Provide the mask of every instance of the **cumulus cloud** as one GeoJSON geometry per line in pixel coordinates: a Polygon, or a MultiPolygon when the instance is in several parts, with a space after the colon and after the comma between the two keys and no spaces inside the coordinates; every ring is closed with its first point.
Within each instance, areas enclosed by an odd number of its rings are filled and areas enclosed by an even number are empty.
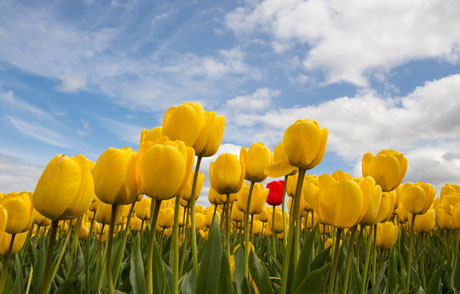
{"type": "Polygon", "coordinates": [[[460,27],[460,2],[453,0],[439,2],[435,0],[426,1],[396,0],[378,2],[352,0],[348,1],[300,0],[268,0],[264,1],[249,1],[227,14],[226,23],[237,35],[245,38],[259,32],[267,34],[271,37],[273,50],[283,53],[296,45],[304,46],[303,65],[306,70],[323,70],[326,74],[326,82],[331,83],[344,81],[361,86],[367,86],[369,75],[384,73],[394,67],[415,60],[427,58],[437,58],[454,63],[458,62],[460,54],[460,36],[455,28],[460,27]]]}
{"type": "Polygon", "coordinates": [[[327,150],[335,153],[355,168],[355,174],[360,174],[360,161],[365,152],[377,152],[383,149],[391,148],[405,153],[409,160],[409,167],[406,179],[411,181],[424,180],[439,185],[447,181],[453,181],[460,179],[460,157],[458,153],[460,146],[460,90],[460,75],[452,75],[438,80],[427,82],[405,97],[383,97],[371,91],[358,94],[353,97],[342,97],[318,104],[304,107],[284,108],[251,114],[246,121],[247,126],[239,127],[240,140],[254,142],[259,140],[272,147],[281,141],[284,130],[298,118],[308,118],[318,120],[322,128],[328,128],[329,133],[327,150]]]}

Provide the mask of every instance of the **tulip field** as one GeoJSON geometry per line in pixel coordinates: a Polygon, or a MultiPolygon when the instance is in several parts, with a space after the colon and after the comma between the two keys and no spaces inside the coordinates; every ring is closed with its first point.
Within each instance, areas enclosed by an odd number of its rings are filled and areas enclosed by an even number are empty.
{"type": "Polygon", "coordinates": [[[138,150],[109,148],[94,163],[82,155],[71,157],[59,154],[50,160],[32,192],[0,193],[0,252],[1,256],[0,293],[142,293],[157,294],[198,293],[282,293],[460,293],[460,265],[458,244],[460,223],[460,185],[446,183],[439,192],[428,182],[409,183],[404,180],[409,161],[402,153],[389,149],[363,154],[361,177],[354,177],[343,171],[316,176],[314,169],[321,163],[327,147],[328,130],[312,119],[299,119],[286,129],[273,151],[262,143],[254,143],[248,148],[242,146],[240,154],[221,153],[209,166],[210,191],[206,196],[201,191],[206,176],[201,173],[202,159],[216,155],[224,135],[225,117],[204,110],[200,103],[186,103],[167,109],[162,126],[142,131],[138,150]],[[195,204],[199,197],[208,198],[208,207],[195,204]]]}

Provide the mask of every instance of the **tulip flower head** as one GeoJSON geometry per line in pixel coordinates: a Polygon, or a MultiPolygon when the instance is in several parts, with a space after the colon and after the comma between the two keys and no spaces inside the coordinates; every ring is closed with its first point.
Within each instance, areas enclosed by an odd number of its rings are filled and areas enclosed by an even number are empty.
{"type": "Polygon", "coordinates": [[[14,192],[4,195],[0,200],[0,205],[8,211],[8,222],[7,220],[5,231],[10,234],[17,234],[28,231],[32,225],[34,220],[33,215],[34,210],[32,205],[32,201],[29,194],[25,192],[18,193],[14,192]]]}
{"type": "Polygon", "coordinates": [[[415,184],[409,183],[405,183],[401,188],[401,197],[400,201],[407,211],[415,215],[424,214],[430,207],[434,199],[436,192],[435,188],[429,183],[418,182],[415,184]]]}
{"type": "Polygon", "coordinates": [[[156,142],[147,141],[141,144],[137,157],[136,170],[138,184],[141,191],[150,197],[155,200],[166,200],[172,198],[181,192],[184,187],[193,167],[194,159],[194,150],[190,147],[186,146],[183,141],[172,141],[165,137],[160,137],[156,142]]]}
{"type": "Polygon", "coordinates": [[[362,160],[362,175],[365,177],[369,176],[373,177],[376,183],[381,187],[384,192],[392,191],[400,185],[405,175],[407,168],[407,158],[402,153],[389,149],[381,150],[375,157],[372,153],[365,153],[362,160]]]}
{"type": "Polygon", "coordinates": [[[381,223],[377,224],[376,245],[377,247],[387,249],[391,249],[395,243],[398,238],[399,231],[398,226],[395,225],[391,222],[384,222],[386,223],[381,223]]]}
{"type": "Polygon", "coordinates": [[[240,160],[239,161],[235,154],[225,153],[219,156],[216,161],[211,163],[210,168],[210,178],[211,186],[220,194],[224,195],[238,192],[242,186],[244,181],[245,170],[245,166],[244,162],[240,160]]]}
{"type": "Polygon", "coordinates": [[[109,148],[100,156],[95,165],[93,174],[94,178],[94,187],[95,193],[100,200],[108,204],[126,205],[135,201],[138,194],[138,186],[137,186],[135,170],[136,166],[136,153],[129,147],[125,147],[120,149],[109,148]]]}
{"type": "Polygon", "coordinates": [[[273,155],[268,147],[266,147],[262,142],[252,144],[248,151],[247,147],[242,147],[240,153],[240,160],[245,163],[245,179],[249,181],[256,182],[260,182],[264,181],[267,177],[264,172],[264,169],[272,163],[273,163],[273,155]]]}
{"type": "Polygon", "coordinates": [[[267,184],[267,186],[266,186],[269,191],[268,197],[267,198],[266,203],[273,206],[279,206],[282,202],[282,197],[284,185],[284,180],[279,180],[281,181],[273,181],[267,184]]]}
{"type": "Polygon", "coordinates": [[[69,157],[62,154],[58,154],[49,162],[42,174],[36,186],[33,198],[33,207],[46,217],[52,220],[70,219],[79,217],[86,212],[92,202],[94,193],[94,182],[92,172],[93,163],[80,154],[75,157],[69,157]]]}

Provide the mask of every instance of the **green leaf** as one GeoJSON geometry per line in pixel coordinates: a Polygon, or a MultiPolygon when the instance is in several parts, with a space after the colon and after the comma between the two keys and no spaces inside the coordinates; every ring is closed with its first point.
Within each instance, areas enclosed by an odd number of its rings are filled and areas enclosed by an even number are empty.
{"type": "Polygon", "coordinates": [[[167,281],[159,250],[156,240],[154,240],[153,249],[153,292],[156,293],[170,293],[170,289],[168,284],[167,281]]]}
{"type": "Polygon", "coordinates": [[[396,292],[398,280],[397,267],[396,250],[396,246],[393,246],[390,251],[389,261],[388,272],[388,284],[390,293],[396,292]]]}
{"type": "Polygon", "coordinates": [[[146,293],[145,277],[145,273],[144,268],[142,255],[140,247],[140,241],[139,234],[136,234],[134,238],[134,243],[131,249],[130,264],[130,281],[133,292],[133,294],[137,294],[146,293]]]}
{"type": "Polygon", "coordinates": [[[230,266],[227,256],[225,252],[223,252],[221,262],[221,269],[218,287],[218,293],[225,294],[233,294],[233,283],[232,285],[230,266]]]}
{"type": "Polygon", "coordinates": [[[316,293],[320,294],[321,293],[325,293],[326,287],[327,286],[328,274],[330,265],[329,263],[318,269],[313,270],[301,283],[294,292],[294,294],[310,293],[312,294],[316,293]]]}
{"type": "Polygon", "coordinates": [[[213,293],[218,293],[218,285],[220,273],[221,266],[222,252],[222,246],[220,232],[220,227],[218,218],[215,216],[213,224],[209,234],[209,238],[203,253],[202,259],[199,268],[196,287],[196,293],[204,294],[213,293]]]}
{"type": "Polygon", "coordinates": [[[245,286],[247,285],[243,283],[244,277],[244,251],[243,247],[240,246],[237,250],[233,256],[234,258],[235,266],[235,270],[233,274],[233,278],[234,278],[237,290],[237,293],[241,293],[245,292],[245,289],[242,289],[243,284],[245,286]]]}
{"type": "Polygon", "coordinates": [[[194,287],[195,289],[194,281],[193,270],[191,270],[182,280],[180,284],[180,293],[185,294],[194,294],[194,287]]]}
{"type": "Polygon", "coordinates": [[[297,289],[297,288],[305,277],[310,273],[310,269],[313,256],[313,246],[314,240],[318,226],[318,222],[313,229],[308,235],[303,248],[300,255],[299,259],[294,276],[293,284],[292,285],[292,289],[297,289]]]}
{"type": "Polygon", "coordinates": [[[34,265],[34,272],[32,282],[33,293],[36,294],[40,293],[40,288],[43,281],[44,271],[46,260],[47,248],[45,238],[46,240],[45,236],[41,236],[41,239],[39,244],[39,248],[38,250],[33,246],[29,246],[32,250],[32,255],[34,255],[38,254],[37,259],[36,257],[36,262],[34,265]]]}
{"type": "Polygon", "coordinates": [[[15,281],[16,293],[22,293],[24,290],[25,289],[24,284],[24,279],[22,269],[22,267],[20,263],[18,255],[17,254],[14,256],[15,262],[15,267],[16,279],[15,281]]]}
{"type": "Polygon", "coordinates": [[[441,293],[441,277],[443,272],[445,268],[446,267],[442,266],[435,271],[428,283],[426,291],[427,294],[434,294],[441,293]]]}
{"type": "Polygon", "coordinates": [[[380,268],[378,273],[377,274],[375,282],[375,284],[372,288],[369,293],[371,294],[375,294],[379,293],[379,290],[381,290],[380,285],[384,277],[385,272],[387,265],[385,264],[383,264],[380,268]]]}
{"type": "Polygon", "coordinates": [[[349,292],[352,293],[359,293],[361,289],[361,276],[360,274],[354,258],[352,258],[350,262],[351,271],[350,272],[349,292]]]}
{"type": "Polygon", "coordinates": [[[315,270],[322,267],[327,262],[330,257],[329,251],[330,251],[331,246],[322,251],[319,255],[317,255],[311,264],[311,271],[315,270]]]}
{"type": "Polygon", "coordinates": [[[250,250],[249,261],[249,268],[251,276],[255,283],[260,293],[273,293],[272,288],[267,269],[263,263],[256,255],[253,250],[250,250]]]}
{"type": "Polygon", "coordinates": [[[173,273],[170,267],[163,261],[162,261],[164,273],[165,273],[165,276],[168,287],[167,288],[168,292],[171,292],[171,290],[169,290],[173,288],[173,273]]]}
{"type": "Polygon", "coordinates": [[[455,289],[460,289],[460,261],[459,256],[456,256],[455,259],[454,268],[452,274],[452,280],[451,278],[452,287],[455,291],[455,289]]]}

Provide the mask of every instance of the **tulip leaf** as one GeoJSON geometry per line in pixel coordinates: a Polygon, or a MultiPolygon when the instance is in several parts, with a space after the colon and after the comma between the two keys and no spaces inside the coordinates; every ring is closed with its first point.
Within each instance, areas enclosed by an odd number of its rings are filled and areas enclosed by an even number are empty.
{"type": "Polygon", "coordinates": [[[350,273],[349,290],[350,293],[357,293],[360,291],[361,285],[361,276],[360,274],[354,258],[351,258],[350,265],[351,269],[350,273]]]}
{"type": "Polygon", "coordinates": [[[441,266],[434,272],[428,283],[426,291],[427,294],[434,294],[441,293],[441,277],[445,267],[443,266],[441,266]]]}
{"type": "Polygon", "coordinates": [[[371,294],[375,294],[379,293],[379,289],[380,291],[381,289],[380,285],[382,281],[383,280],[387,265],[385,264],[383,264],[380,268],[375,280],[375,283],[369,293],[371,294]]]}
{"type": "Polygon", "coordinates": [[[243,290],[244,289],[240,289],[243,284],[244,274],[244,251],[242,247],[240,246],[236,251],[234,255],[233,254],[235,265],[235,269],[233,275],[234,280],[237,287],[237,292],[242,294],[243,290]]]}
{"type": "Polygon", "coordinates": [[[17,254],[14,256],[15,262],[15,267],[16,279],[15,281],[16,293],[20,293],[23,292],[24,286],[24,279],[22,269],[22,267],[20,263],[18,255],[17,254]]]}
{"type": "Polygon", "coordinates": [[[311,264],[311,269],[309,270],[313,271],[323,266],[327,261],[330,257],[330,256],[329,252],[331,247],[329,247],[325,249],[319,254],[315,257],[311,264]]]}
{"type": "Polygon", "coordinates": [[[200,294],[217,293],[219,279],[221,267],[222,251],[222,247],[220,231],[219,219],[215,216],[213,225],[210,230],[208,241],[204,250],[199,268],[197,280],[196,288],[195,292],[200,294]]]}
{"type": "Polygon", "coordinates": [[[316,293],[320,294],[321,293],[325,293],[326,287],[327,286],[328,274],[330,265],[329,263],[319,268],[314,270],[308,275],[304,279],[293,293],[295,294],[308,293],[312,293],[312,294],[316,293]]]}
{"type": "Polygon", "coordinates": [[[140,294],[146,292],[145,274],[142,255],[140,245],[140,239],[137,233],[134,238],[134,243],[131,248],[130,265],[130,281],[133,292],[133,294],[140,294]]]}
{"type": "Polygon", "coordinates": [[[165,273],[165,276],[168,287],[168,291],[169,293],[171,288],[172,290],[173,286],[173,273],[170,267],[163,261],[162,261],[164,273],[165,273]]]}
{"type": "Polygon", "coordinates": [[[194,286],[194,281],[193,270],[192,270],[187,274],[185,275],[179,283],[180,283],[179,288],[181,289],[180,292],[180,293],[185,294],[193,294],[194,292],[195,284],[194,286]]]}
{"type": "Polygon", "coordinates": [[[317,224],[308,235],[300,255],[299,259],[294,276],[293,284],[292,285],[292,289],[297,289],[297,288],[305,277],[309,274],[312,260],[313,256],[313,246],[314,240],[318,226],[317,224]]]}
{"type": "Polygon", "coordinates": [[[225,252],[223,252],[221,262],[221,269],[218,287],[218,293],[225,294],[233,294],[233,286],[231,278],[230,264],[229,263],[228,258],[225,252]]]}
{"type": "Polygon", "coordinates": [[[451,281],[453,290],[454,289],[460,289],[460,259],[458,255],[455,258],[454,268],[453,269],[451,281]]]}
{"type": "Polygon", "coordinates": [[[156,293],[170,293],[170,289],[168,284],[167,281],[159,250],[156,240],[154,240],[153,249],[153,292],[156,293]]]}
{"type": "Polygon", "coordinates": [[[397,247],[393,246],[390,251],[389,261],[388,272],[388,284],[390,293],[393,293],[397,288],[398,277],[397,272],[397,265],[396,252],[396,248],[397,247]]]}
{"type": "Polygon", "coordinates": [[[40,288],[43,281],[44,271],[46,260],[47,248],[45,238],[46,240],[45,236],[41,236],[41,239],[39,244],[39,248],[38,250],[33,246],[29,246],[32,250],[32,255],[36,256],[37,254],[36,262],[34,265],[34,271],[32,279],[32,283],[33,293],[40,293],[40,288]]]}
{"type": "Polygon", "coordinates": [[[250,250],[249,261],[249,268],[251,276],[255,283],[260,293],[273,293],[273,292],[268,272],[264,264],[256,255],[253,250],[250,250]]]}

